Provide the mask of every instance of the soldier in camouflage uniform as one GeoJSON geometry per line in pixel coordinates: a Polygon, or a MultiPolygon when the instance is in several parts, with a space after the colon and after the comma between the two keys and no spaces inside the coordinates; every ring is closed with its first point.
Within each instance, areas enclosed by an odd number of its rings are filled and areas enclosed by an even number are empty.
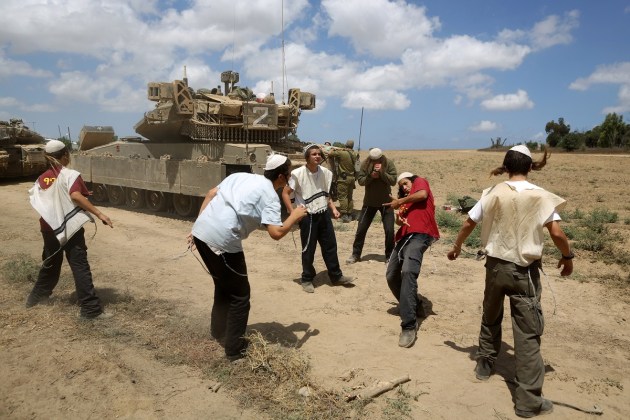
{"type": "Polygon", "coordinates": [[[336,176],[336,183],[337,199],[339,202],[339,210],[341,214],[341,221],[346,224],[352,220],[354,205],[352,196],[355,188],[355,166],[358,156],[353,150],[354,144],[354,140],[348,140],[345,145],[345,148],[332,148],[328,154],[332,161],[334,166],[333,171],[336,176]]]}

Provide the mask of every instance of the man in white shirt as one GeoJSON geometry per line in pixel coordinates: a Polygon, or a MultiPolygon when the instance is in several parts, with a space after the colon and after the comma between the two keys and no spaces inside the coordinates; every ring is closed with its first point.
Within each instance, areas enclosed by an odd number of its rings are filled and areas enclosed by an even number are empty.
{"type": "Polygon", "coordinates": [[[305,207],[308,211],[308,216],[299,222],[302,250],[302,268],[301,283],[304,291],[308,293],[314,293],[313,280],[316,274],[313,263],[317,244],[319,241],[323,258],[328,271],[329,277],[333,285],[340,285],[349,286],[354,282],[351,278],[344,276],[341,270],[337,253],[337,245],[331,214],[336,220],[340,215],[329,194],[332,181],[332,172],[321,166],[323,155],[321,148],[315,144],[309,144],[304,151],[306,165],[292,171],[290,178],[282,193],[283,202],[288,211],[292,212],[291,194],[294,194],[296,205],[305,207]]]}
{"type": "Polygon", "coordinates": [[[280,201],[276,190],[285,186],[290,174],[290,161],[286,156],[275,154],[268,158],[263,176],[249,173],[236,173],[229,176],[207,193],[189,238],[193,241],[215,283],[214,303],[212,309],[210,330],[212,337],[220,341],[224,339],[226,357],[232,361],[243,357],[248,343],[244,336],[246,330],[250,306],[250,287],[242,242],[253,231],[263,225],[273,240],[279,240],[289,232],[292,226],[307,214],[305,207],[299,207],[293,210],[283,224],[280,215],[280,201]]]}
{"type": "Polygon", "coordinates": [[[563,276],[571,275],[573,268],[573,255],[567,238],[560,227],[558,212],[565,204],[565,200],[528,182],[527,177],[530,170],[540,170],[546,165],[547,151],[541,161],[533,162],[529,149],[523,145],[516,145],[506,153],[502,166],[492,171],[491,175],[508,174],[510,179],[484,191],[480,200],[471,210],[447,256],[452,261],[460,255],[462,243],[481,221],[481,241],[486,253],[486,273],[483,309],[475,373],[478,380],[488,380],[491,374],[501,346],[501,328],[505,295],[509,296],[514,339],[514,354],[516,362],[516,388],[514,392],[515,414],[520,417],[529,418],[553,412],[553,402],[542,397],[545,369],[540,350],[540,342],[544,327],[544,321],[540,299],[542,288],[539,272],[544,241],[543,227],[548,230],[552,240],[562,255],[557,265],[563,276]]]}

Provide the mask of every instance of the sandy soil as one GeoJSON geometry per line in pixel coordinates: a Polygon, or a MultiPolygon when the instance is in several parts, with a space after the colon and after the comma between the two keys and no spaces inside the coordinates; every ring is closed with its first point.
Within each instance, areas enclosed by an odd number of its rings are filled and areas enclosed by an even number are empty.
{"type": "MultiPolygon", "coordinates": [[[[275,243],[264,231],[256,232],[244,243],[253,297],[248,329],[261,331],[275,341],[296,346],[310,358],[315,379],[324,388],[345,392],[349,387],[409,375],[412,380],[403,387],[410,395],[411,418],[460,419],[515,418],[509,383],[514,367],[510,319],[504,320],[503,349],[496,367],[497,371],[486,384],[475,380],[473,372],[483,293],[484,263],[464,258],[451,262],[445,258],[452,238],[445,236],[426,253],[419,284],[430,316],[422,322],[415,345],[408,349],[398,348],[399,321],[395,301],[385,283],[381,224],[374,224],[368,233],[362,262],[347,266],[344,261],[350,254],[356,223],[336,224],[339,255],[344,273],[355,278],[356,288],[331,287],[319,254],[316,259],[316,293],[305,294],[297,282],[301,273],[298,231],[275,243]],[[347,383],[338,377],[349,369],[355,369],[355,377],[347,383]]],[[[103,328],[102,323],[86,324],[77,318],[78,309],[67,305],[74,288],[66,265],[52,305],[23,308],[29,282],[13,283],[0,275],[0,361],[0,418],[207,418],[228,419],[265,417],[253,409],[244,409],[228,389],[211,392],[216,378],[210,378],[198,367],[171,363],[156,356],[155,348],[137,345],[121,336],[102,337],[89,334],[89,330],[103,328]]],[[[620,268],[601,264],[589,255],[577,253],[573,278],[560,278],[552,260],[546,259],[543,302],[547,322],[541,350],[547,367],[544,394],[551,400],[590,409],[597,404],[606,419],[623,419],[630,413],[630,338],[628,322],[629,291],[604,281],[612,275],[628,276],[620,268]]],[[[185,237],[193,221],[111,207],[102,208],[114,221],[115,229],[100,227],[94,239],[88,239],[89,255],[97,290],[112,313],[128,295],[150,303],[166,302],[177,310],[155,316],[175,319],[201,331],[207,330],[213,288],[211,279],[192,255],[186,253],[185,237]]],[[[628,240],[628,226],[622,222],[630,217],[627,195],[630,178],[630,166],[625,156],[553,155],[548,167],[530,179],[569,200],[569,210],[603,208],[619,213],[618,235],[628,240]]],[[[498,181],[487,177],[489,170],[501,164],[502,154],[467,151],[388,152],[400,171],[411,171],[429,178],[438,205],[445,203],[449,197],[469,194],[477,199],[482,189],[498,181]]],[[[36,214],[27,201],[30,180],[1,183],[0,265],[23,253],[36,259],[42,254],[36,214]]],[[[377,398],[365,411],[368,418],[384,418],[383,409],[393,392],[377,398]]],[[[585,419],[593,416],[559,405],[549,419],[585,419]]],[[[355,191],[355,208],[360,208],[363,189],[355,191]]],[[[87,225],[86,238],[92,237],[94,225],[87,225]]],[[[106,322],[116,325],[123,321],[116,317],[106,322]]],[[[157,329],[150,334],[161,336],[167,332],[157,329]]]]}

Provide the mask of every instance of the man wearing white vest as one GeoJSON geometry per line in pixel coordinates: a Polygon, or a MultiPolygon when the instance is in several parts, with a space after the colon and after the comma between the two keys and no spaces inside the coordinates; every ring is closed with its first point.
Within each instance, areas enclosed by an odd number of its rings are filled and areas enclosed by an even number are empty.
{"type": "Polygon", "coordinates": [[[282,194],[283,202],[288,211],[292,212],[291,194],[294,194],[296,205],[306,207],[309,215],[299,222],[302,250],[302,267],[301,284],[305,292],[314,293],[313,279],[317,275],[313,264],[317,243],[319,242],[323,258],[332,284],[349,286],[354,282],[351,278],[344,276],[341,270],[337,253],[337,245],[331,215],[336,219],[340,217],[340,213],[336,208],[329,194],[332,182],[332,171],[320,166],[323,159],[323,153],[319,145],[311,144],[304,148],[305,165],[292,171],[290,179],[282,194]]]}
{"type": "Polygon", "coordinates": [[[45,145],[45,156],[49,163],[49,169],[42,174],[29,191],[31,205],[41,216],[40,223],[44,244],[42,259],[44,260],[36,282],[26,301],[27,308],[46,302],[58,283],[64,251],[73,273],[81,317],[87,319],[102,319],[109,318],[111,314],[103,312],[102,304],[95,292],[90,268],[87,257],[87,247],[85,243],[83,224],[93,220],[87,212],[91,213],[107,225],[113,228],[111,219],[96,208],[87,198],[90,194],[79,173],[66,167],[70,162],[70,152],[62,141],[52,140],[45,145]]]}
{"type": "Polygon", "coordinates": [[[546,149],[542,161],[533,162],[529,149],[522,144],[511,148],[506,154],[502,166],[492,171],[490,175],[499,175],[508,172],[509,180],[484,190],[481,198],[471,210],[447,256],[452,261],[460,255],[462,243],[481,221],[481,241],[486,253],[486,275],[481,326],[475,373],[478,380],[489,380],[501,346],[501,330],[504,296],[509,296],[514,339],[514,353],[516,365],[515,414],[520,417],[528,418],[553,412],[553,403],[542,396],[545,368],[540,351],[540,342],[544,327],[544,321],[540,299],[542,290],[540,274],[544,236],[543,227],[549,231],[552,241],[562,255],[557,265],[561,269],[560,276],[569,276],[573,270],[573,257],[567,237],[560,227],[558,213],[565,204],[565,200],[527,181],[528,173],[532,170],[541,170],[546,164],[548,155],[546,149]]]}

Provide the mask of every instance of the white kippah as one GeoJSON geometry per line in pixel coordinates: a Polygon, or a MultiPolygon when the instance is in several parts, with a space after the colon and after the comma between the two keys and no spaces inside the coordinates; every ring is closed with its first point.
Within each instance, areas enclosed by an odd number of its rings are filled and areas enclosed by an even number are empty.
{"type": "Polygon", "coordinates": [[[399,183],[402,179],[407,178],[409,178],[413,176],[413,174],[409,172],[402,172],[397,178],[397,183],[399,183]]]}
{"type": "Polygon", "coordinates": [[[272,154],[268,156],[266,164],[264,168],[264,170],[272,170],[277,168],[284,164],[287,160],[287,156],[286,156],[279,154],[272,154]]]}
{"type": "Polygon", "coordinates": [[[67,146],[62,142],[58,140],[49,140],[45,146],[45,152],[49,154],[57,152],[61,150],[67,146]]]}
{"type": "Polygon", "coordinates": [[[369,152],[369,156],[372,160],[376,160],[382,157],[383,154],[381,149],[377,148],[371,148],[369,152]]]}
{"type": "Polygon", "coordinates": [[[532,158],[530,150],[524,145],[519,145],[512,147],[510,150],[516,151],[523,154],[527,156],[531,159],[532,158]]]}

